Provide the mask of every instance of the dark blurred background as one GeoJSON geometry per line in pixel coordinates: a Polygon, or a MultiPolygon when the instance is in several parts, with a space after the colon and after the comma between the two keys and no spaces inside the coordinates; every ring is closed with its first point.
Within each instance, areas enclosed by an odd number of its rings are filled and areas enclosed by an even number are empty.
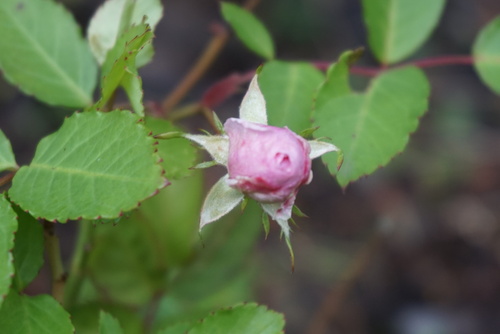
{"type": "MultiPolygon", "coordinates": [[[[300,192],[297,204],[310,218],[298,219],[293,240],[296,257],[295,273],[291,275],[286,246],[275,229],[258,247],[259,269],[255,300],[285,314],[287,322],[287,333],[313,333],[320,322],[326,325],[325,333],[478,334],[500,334],[500,98],[482,84],[470,66],[458,65],[425,70],[433,89],[429,109],[405,151],[384,168],[349,186],[344,193],[317,160],[314,165],[315,180],[300,192]]],[[[286,60],[334,61],[343,50],[367,45],[365,28],[362,21],[360,0],[263,0],[255,10],[276,41],[278,58],[286,60]]],[[[164,0],[165,14],[156,31],[154,61],[141,70],[146,101],[160,101],[172,90],[196,60],[211,37],[210,25],[221,20],[216,0],[164,0]]],[[[59,127],[64,117],[73,111],[49,107],[26,96],[0,78],[0,126],[12,142],[19,164],[29,163],[39,140],[59,127]]],[[[449,0],[440,23],[430,39],[412,58],[417,59],[443,55],[468,55],[478,31],[500,13],[500,2],[496,0],[449,0]]],[[[233,36],[213,66],[185,99],[184,103],[197,101],[210,85],[232,73],[253,70],[262,63],[233,36]]],[[[84,28],[101,0],[63,0],[84,28]]],[[[223,119],[236,113],[242,94],[225,102],[217,111],[223,119]]],[[[357,65],[378,66],[368,50],[357,65]]],[[[196,119],[186,126],[209,128],[202,118],[196,119]]],[[[353,76],[353,83],[362,85],[365,79],[353,76]]],[[[72,238],[66,238],[65,249],[71,250],[72,238]]]]}

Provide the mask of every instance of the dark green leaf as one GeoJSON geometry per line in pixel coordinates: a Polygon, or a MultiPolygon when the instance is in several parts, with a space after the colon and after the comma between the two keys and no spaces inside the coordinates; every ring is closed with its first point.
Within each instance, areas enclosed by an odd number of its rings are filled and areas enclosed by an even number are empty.
{"type": "Polygon", "coordinates": [[[192,328],[195,324],[195,322],[180,322],[167,327],[162,330],[158,331],[156,334],[184,334],[188,333],[188,330],[192,328]]]}
{"type": "MultiPolygon", "coordinates": [[[[99,332],[99,322],[100,310],[104,310],[109,315],[110,315],[118,321],[125,334],[132,334],[143,333],[143,319],[137,311],[129,307],[107,304],[103,304],[95,302],[90,302],[75,307],[70,310],[71,315],[71,319],[74,325],[77,334],[95,334],[99,332]]],[[[121,334],[123,332],[117,332],[121,334]]]]}
{"type": "Polygon", "coordinates": [[[0,333],[19,334],[35,333],[38,334],[67,334],[74,333],[74,329],[69,315],[57,301],[48,295],[39,295],[34,297],[22,295],[15,291],[11,291],[5,300],[0,312],[0,333]]]}
{"type": "Polygon", "coordinates": [[[99,334],[121,334],[124,332],[123,331],[118,320],[108,313],[101,310],[99,316],[99,334]]]}
{"type": "Polygon", "coordinates": [[[475,62],[475,67],[481,78],[487,86],[498,94],[500,94],[500,16],[486,26],[480,33],[473,47],[473,51],[475,62]]]}
{"type": "MultiPolygon", "coordinates": [[[[14,246],[14,234],[18,228],[17,225],[16,215],[11,206],[10,202],[5,198],[5,194],[0,194],[0,305],[2,305],[3,299],[8,292],[11,285],[13,274],[14,276],[14,267],[12,254],[11,252],[14,246]]],[[[8,333],[4,332],[0,331],[0,333],[8,333]]]]}
{"type": "Polygon", "coordinates": [[[183,321],[195,321],[218,308],[252,298],[251,289],[252,275],[255,268],[250,260],[249,255],[261,233],[262,229],[260,223],[262,210],[255,201],[250,200],[244,212],[235,210],[220,220],[204,228],[203,233],[203,240],[195,239],[198,246],[198,255],[193,263],[179,274],[170,285],[170,293],[161,301],[158,312],[157,328],[162,328],[183,321]]]}
{"type": "Polygon", "coordinates": [[[7,170],[17,169],[17,166],[10,142],[6,137],[4,133],[0,129],[0,172],[7,170]]]}
{"type": "Polygon", "coordinates": [[[148,135],[148,131],[135,115],[127,111],[116,111],[105,113],[91,111],[83,113],[77,113],[67,119],[57,132],[45,138],[39,143],[32,163],[20,169],[15,176],[9,193],[12,201],[20,205],[22,209],[27,210],[35,217],[64,222],[70,219],[116,218],[123,212],[127,212],[138,206],[139,202],[153,195],[166,184],[162,174],[162,168],[158,163],[159,157],[154,153],[153,138],[148,135]]]}
{"type": "Polygon", "coordinates": [[[15,283],[17,291],[22,291],[37,275],[44,262],[44,245],[43,228],[41,224],[29,214],[23,211],[18,207],[14,207],[15,210],[18,216],[19,225],[15,237],[15,245],[13,250],[15,271],[15,283]]]}
{"type": "Polygon", "coordinates": [[[250,12],[232,3],[222,2],[221,5],[222,14],[224,18],[231,26],[235,31],[240,40],[252,51],[266,59],[270,60],[274,58],[274,46],[273,41],[269,33],[263,24],[250,12]]]}
{"type": "Polygon", "coordinates": [[[78,26],[72,16],[59,4],[46,0],[31,0],[27,1],[11,0],[1,0],[0,5],[0,30],[2,34],[0,41],[0,67],[3,71],[6,78],[27,94],[32,94],[37,98],[46,103],[71,107],[84,107],[92,104],[92,94],[96,85],[97,67],[87,44],[82,37],[78,26]]]}
{"type": "MultiPolygon", "coordinates": [[[[416,130],[419,123],[419,118],[427,109],[430,88],[427,79],[421,70],[411,67],[407,67],[386,72],[374,79],[365,95],[351,94],[331,100],[321,108],[317,110],[315,124],[320,127],[316,133],[320,137],[327,137],[332,138],[332,142],[342,150],[344,155],[344,162],[337,175],[337,179],[340,185],[344,187],[349,183],[373,172],[378,168],[385,165],[398,153],[404,149],[409,139],[409,135],[416,130]]],[[[338,163],[336,154],[326,154],[321,157],[332,173],[336,172],[338,163]]]]}
{"type": "Polygon", "coordinates": [[[148,302],[164,282],[167,269],[180,266],[189,259],[193,251],[193,244],[197,239],[197,234],[201,201],[202,185],[201,172],[190,177],[176,181],[169,187],[163,190],[156,196],[145,201],[137,211],[128,219],[124,219],[117,225],[97,225],[94,234],[92,251],[89,255],[88,268],[94,283],[101,289],[106,290],[108,298],[124,304],[134,305],[148,302]]]}
{"type": "Polygon", "coordinates": [[[418,1],[410,0],[363,0],[363,15],[368,32],[369,45],[379,61],[385,64],[391,64],[402,60],[408,56],[421,46],[427,39],[436,26],[440,18],[444,8],[445,0],[422,0],[418,1]]]}
{"type": "Polygon", "coordinates": [[[269,124],[275,126],[287,126],[293,131],[298,133],[305,129],[311,128],[311,120],[312,104],[315,93],[324,78],[323,74],[308,63],[294,63],[278,61],[273,61],[265,64],[259,76],[259,84],[266,101],[269,124]]]}

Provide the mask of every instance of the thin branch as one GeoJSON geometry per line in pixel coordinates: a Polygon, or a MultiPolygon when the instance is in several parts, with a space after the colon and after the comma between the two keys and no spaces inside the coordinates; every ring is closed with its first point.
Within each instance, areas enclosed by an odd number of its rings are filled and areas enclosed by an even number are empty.
{"type": "MultiPolygon", "coordinates": [[[[229,39],[229,33],[222,24],[214,24],[212,28],[214,35],[207,45],[195,64],[181,81],[181,83],[166,97],[162,103],[162,110],[163,114],[166,114],[176,106],[192,88],[201,78],[213,63],[218,56],[229,39]]],[[[250,11],[256,7],[261,0],[247,0],[243,5],[244,8],[250,11]]]]}
{"type": "Polygon", "coordinates": [[[45,248],[48,260],[51,271],[52,279],[52,295],[59,303],[63,302],[64,293],[64,289],[67,277],[67,274],[64,269],[62,261],[60,247],[59,238],[56,236],[54,228],[55,223],[50,222],[46,220],[43,220],[44,236],[45,244],[45,248]]]}
{"type": "Polygon", "coordinates": [[[330,291],[323,301],[320,307],[316,312],[309,326],[307,334],[321,334],[326,333],[330,323],[334,321],[350,293],[360,278],[366,270],[369,264],[380,244],[381,238],[377,233],[368,240],[368,241],[357,253],[352,261],[341,275],[341,276],[332,286],[330,291]]]}
{"type": "Polygon", "coordinates": [[[179,85],[165,99],[162,104],[162,110],[164,114],[168,113],[171,109],[177,105],[192,88],[201,78],[212,64],[215,60],[228,40],[229,35],[226,29],[222,25],[217,25],[214,30],[215,35],[207,45],[201,56],[200,56],[195,64],[183,79],[179,85]]]}

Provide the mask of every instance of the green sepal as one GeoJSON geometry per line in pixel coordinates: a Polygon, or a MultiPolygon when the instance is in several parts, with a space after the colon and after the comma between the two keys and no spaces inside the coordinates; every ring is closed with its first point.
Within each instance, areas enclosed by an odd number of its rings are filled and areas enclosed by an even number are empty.
{"type": "Polygon", "coordinates": [[[270,222],[269,217],[267,213],[263,211],[262,214],[262,223],[264,228],[265,234],[265,235],[266,240],[268,236],[270,231],[270,222]]]}

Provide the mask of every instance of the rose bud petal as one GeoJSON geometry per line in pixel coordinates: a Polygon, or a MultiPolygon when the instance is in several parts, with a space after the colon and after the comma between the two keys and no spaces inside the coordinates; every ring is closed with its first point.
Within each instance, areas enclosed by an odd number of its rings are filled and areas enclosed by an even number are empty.
{"type": "Polygon", "coordinates": [[[307,141],[287,128],[282,128],[231,118],[226,121],[224,128],[229,137],[229,144],[228,171],[229,175],[228,184],[260,202],[267,203],[283,202],[296,194],[298,187],[311,181],[311,170],[310,147],[307,141]]]}

